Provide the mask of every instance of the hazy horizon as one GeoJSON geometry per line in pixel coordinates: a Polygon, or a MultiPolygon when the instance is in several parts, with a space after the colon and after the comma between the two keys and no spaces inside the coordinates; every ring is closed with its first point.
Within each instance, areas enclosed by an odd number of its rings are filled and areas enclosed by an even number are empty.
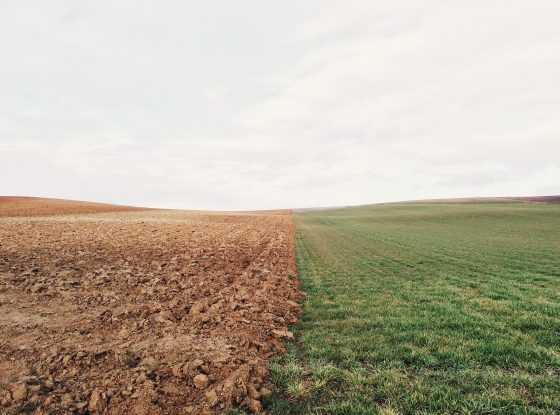
{"type": "Polygon", "coordinates": [[[253,1],[230,3],[101,1],[93,3],[57,0],[47,3],[38,1],[6,2],[0,12],[0,44],[4,55],[0,73],[0,195],[50,197],[162,208],[244,210],[339,206],[438,198],[560,195],[560,123],[558,119],[560,58],[560,4],[553,1],[472,1],[467,3],[395,1],[323,1],[268,3],[253,1]]]}

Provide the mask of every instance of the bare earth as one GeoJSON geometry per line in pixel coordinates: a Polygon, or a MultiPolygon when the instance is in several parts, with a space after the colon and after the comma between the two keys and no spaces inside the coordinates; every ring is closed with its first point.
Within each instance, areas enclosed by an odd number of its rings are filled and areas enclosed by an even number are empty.
{"type": "Polygon", "coordinates": [[[293,228],[291,215],[281,212],[262,214],[206,214],[175,211],[109,209],[106,204],[83,215],[83,205],[74,210],[65,202],[62,215],[44,216],[44,204],[34,210],[27,199],[23,208],[27,216],[20,216],[13,199],[9,210],[0,208],[0,392],[0,413],[69,414],[192,414],[221,412],[233,406],[243,406],[254,412],[260,412],[262,398],[269,394],[267,360],[283,350],[283,341],[292,337],[286,328],[297,320],[300,300],[293,253],[293,228]]]}
{"type": "Polygon", "coordinates": [[[59,199],[53,199],[29,197],[18,197],[0,196],[0,217],[9,216],[30,216],[53,215],[111,212],[124,211],[141,210],[143,209],[125,206],[117,206],[108,204],[88,202],[74,201],[59,199]]]}

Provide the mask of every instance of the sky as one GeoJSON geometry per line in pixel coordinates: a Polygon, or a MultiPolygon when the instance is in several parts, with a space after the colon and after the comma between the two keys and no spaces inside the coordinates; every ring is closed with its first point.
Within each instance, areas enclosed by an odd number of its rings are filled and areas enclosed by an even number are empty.
{"type": "Polygon", "coordinates": [[[55,197],[167,208],[204,209],[260,209],[347,205],[443,197],[547,195],[560,194],[560,4],[555,0],[370,0],[242,1],[36,0],[3,0],[0,5],[0,194],[55,197]]]}

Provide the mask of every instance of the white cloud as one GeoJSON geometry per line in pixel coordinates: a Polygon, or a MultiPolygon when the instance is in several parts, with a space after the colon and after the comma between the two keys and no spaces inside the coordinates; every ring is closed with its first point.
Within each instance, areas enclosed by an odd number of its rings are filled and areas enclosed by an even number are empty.
{"type": "Polygon", "coordinates": [[[0,48],[4,51],[0,79],[0,193],[60,196],[153,206],[218,209],[292,207],[362,203],[428,197],[560,193],[560,161],[559,83],[560,63],[560,6],[554,1],[399,1],[373,2],[365,1],[336,1],[284,2],[273,7],[269,2],[220,3],[131,1],[82,3],[72,1],[8,3],[0,17],[0,48]]]}

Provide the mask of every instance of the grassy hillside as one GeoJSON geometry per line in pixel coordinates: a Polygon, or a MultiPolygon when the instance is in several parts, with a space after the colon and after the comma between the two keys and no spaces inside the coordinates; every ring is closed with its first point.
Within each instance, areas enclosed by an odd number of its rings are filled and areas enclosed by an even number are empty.
{"type": "Polygon", "coordinates": [[[272,399],[272,413],[357,414],[543,414],[560,413],[560,205],[513,203],[458,204],[421,204],[384,205],[305,213],[296,216],[298,264],[307,298],[301,323],[296,328],[298,343],[290,348],[289,353],[273,365],[273,377],[283,394],[272,399]]]}

